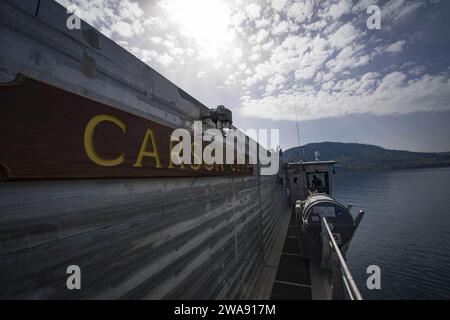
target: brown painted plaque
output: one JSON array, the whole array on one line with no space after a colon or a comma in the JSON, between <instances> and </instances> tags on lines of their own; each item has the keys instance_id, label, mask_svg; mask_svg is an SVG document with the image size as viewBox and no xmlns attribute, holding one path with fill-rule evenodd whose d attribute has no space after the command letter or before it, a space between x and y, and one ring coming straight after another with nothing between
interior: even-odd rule
<instances>
[{"instance_id":1,"label":"brown painted plaque","mask_svg":"<svg viewBox=\"0 0 450 320\"><path fill-rule=\"evenodd\" d=\"M234 175L251 175L253 171L252 165L192 165L177 166L170 162L170 135L174 129L112 107L29 78L21 77L19 81L0 86L0 169L3 180L56 179L89 178L121 178L217 176Z\"/></svg>"}]
</instances>

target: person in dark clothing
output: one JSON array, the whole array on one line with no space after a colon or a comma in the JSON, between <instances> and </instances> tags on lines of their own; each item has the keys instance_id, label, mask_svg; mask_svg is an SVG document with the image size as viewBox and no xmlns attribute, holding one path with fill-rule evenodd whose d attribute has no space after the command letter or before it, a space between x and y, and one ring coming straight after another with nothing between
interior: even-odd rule
<instances>
[{"instance_id":1,"label":"person in dark clothing","mask_svg":"<svg viewBox=\"0 0 450 320\"><path fill-rule=\"evenodd\" d=\"M313 175L312 183L310 184L312 184L312 188L315 190L319 191L319 190L323 189L323 184L322 180L315 175Z\"/></svg>"}]
</instances>

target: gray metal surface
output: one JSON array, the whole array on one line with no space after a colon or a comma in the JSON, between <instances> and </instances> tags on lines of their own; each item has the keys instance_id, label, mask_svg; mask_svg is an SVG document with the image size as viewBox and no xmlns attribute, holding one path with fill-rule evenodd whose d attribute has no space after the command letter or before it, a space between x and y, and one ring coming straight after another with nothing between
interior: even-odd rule
<instances>
[{"instance_id":1,"label":"gray metal surface","mask_svg":"<svg viewBox=\"0 0 450 320\"><path fill-rule=\"evenodd\" d=\"M289 223L289 210L284 187L277 176L259 177L256 169L254 176L238 178L201 178L81 180L21 182L0 182L0 298L64 298L71 299L196 298L201 299L252 298L255 284L267 258L273 254L273 247L279 232ZM81 30L68 30L65 26L66 10L52 1L31 1L26 6L20 1L0 1L0 82L11 80L19 73L163 124L178 127L190 127L206 107L116 44L84 23ZM81 266L81 290L67 290L66 285L66 267L72 264Z\"/></svg>"},{"instance_id":2,"label":"gray metal surface","mask_svg":"<svg viewBox=\"0 0 450 320\"><path fill-rule=\"evenodd\" d=\"M289 220L283 186L271 177L262 178L261 189L255 177L239 178L165 179L37 182L9 182L0 184L0 298L212 298L216 299L248 296L264 263L264 257L269 254L278 228ZM82 273L82 290L69 291L66 287L66 267L71 264L80 265Z\"/></svg>"}]
</instances>

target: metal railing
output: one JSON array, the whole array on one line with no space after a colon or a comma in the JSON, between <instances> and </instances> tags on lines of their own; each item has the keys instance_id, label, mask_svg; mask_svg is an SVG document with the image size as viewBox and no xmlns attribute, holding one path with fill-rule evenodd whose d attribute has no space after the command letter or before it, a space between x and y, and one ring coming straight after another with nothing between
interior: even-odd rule
<instances>
[{"instance_id":1,"label":"metal railing","mask_svg":"<svg viewBox=\"0 0 450 320\"><path fill-rule=\"evenodd\" d=\"M332 233L325 217L321 217L323 243L322 260L322 265L326 267L331 267L333 278L333 286L332 299L344 299L346 294L350 300L363 300L362 296L353 278L344 258L338 245Z\"/></svg>"}]
</instances>

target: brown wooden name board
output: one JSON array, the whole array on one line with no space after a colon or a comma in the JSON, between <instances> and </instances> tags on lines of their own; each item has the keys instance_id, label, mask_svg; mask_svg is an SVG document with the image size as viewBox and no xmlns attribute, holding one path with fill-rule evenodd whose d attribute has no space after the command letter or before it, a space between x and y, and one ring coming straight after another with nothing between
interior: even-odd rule
<instances>
[{"instance_id":1,"label":"brown wooden name board","mask_svg":"<svg viewBox=\"0 0 450 320\"><path fill-rule=\"evenodd\" d=\"M22 77L20 81L0 86L0 172L3 180L98 178L188 177L201 176L252 175L253 167L249 165L220 165L194 164L176 165L171 161L170 152L176 142L170 142L170 136L174 129L117 109L109 106L29 78Z\"/></svg>"}]
</instances>

